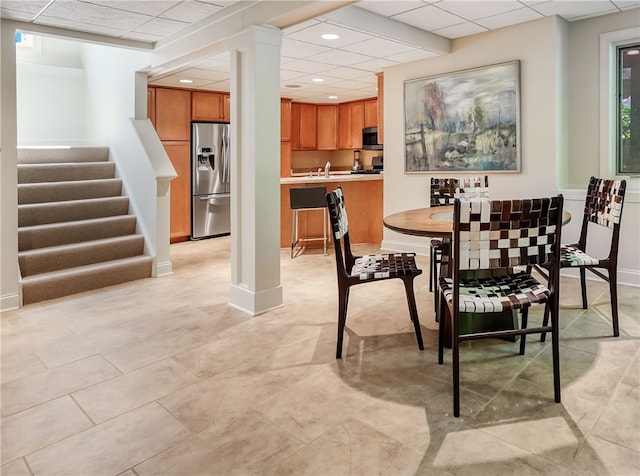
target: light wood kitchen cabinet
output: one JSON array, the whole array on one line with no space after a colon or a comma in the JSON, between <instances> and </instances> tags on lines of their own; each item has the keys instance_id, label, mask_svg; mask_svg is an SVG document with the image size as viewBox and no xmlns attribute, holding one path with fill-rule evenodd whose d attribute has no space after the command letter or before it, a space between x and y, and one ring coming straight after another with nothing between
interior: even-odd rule
<instances>
[{"instance_id":1,"label":"light wood kitchen cabinet","mask_svg":"<svg viewBox=\"0 0 640 476\"><path fill-rule=\"evenodd\" d=\"M362 146L362 130L364 126L364 101L356 101L352 102L339 104L339 118L338 149L360 149Z\"/></svg>"},{"instance_id":2,"label":"light wood kitchen cabinet","mask_svg":"<svg viewBox=\"0 0 640 476\"><path fill-rule=\"evenodd\" d=\"M378 143L383 145L384 131L384 75L381 71L381 73L377 73L378 95L378 99L377 103L378 109Z\"/></svg>"},{"instance_id":3,"label":"light wood kitchen cabinet","mask_svg":"<svg viewBox=\"0 0 640 476\"><path fill-rule=\"evenodd\" d=\"M336 150L337 148L338 109L336 105L317 105L317 150Z\"/></svg>"},{"instance_id":4,"label":"light wood kitchen cabinet","mask_svg":"<svg viewBox=\"0 0 640 476\"><path fill-rule=\"evenodd\" d=\"M175 179L171 181L170 202L170 243L185 241L189 238L191 232L191 205L190 178L191 174L190 165L190 142L186 141L165 141L163 144L164 148L172 163L178 175Z\"/></svg>"},{"instance_id":5,"label":"light wood kitchen cabinet","mask_svg":"<svg viewBox=\"0 0 640 476\"><path fill-rule=\"evenodd\" d=\"M156 115L156 88L149 87L147 93L147 115L155 129Z\"/></svg>"},{"instance_id":6,"label":"light wood kitchen cabinet","mask_svg":"<svg viewBox=\"0 0 640 476\"><path fill-rule=\"evenodd\" d=\"M364 101L364 127L376 127L378 124L378 108L377 99L373 98L374 99L368 99Z\"/></svg>"},{"instance_id":7,"label":"light wood kitchen cabinet","mask_svg":"<svg viewBox=\"0 0 640 476\"><path fill-rule=\"evenodd\" d=\"M229 94L200 91L191 91L191 104L192 114L191 119L195 121L205 121L230 122L230 98Z\"/></svg>"},{"instance_id":8,"label":"light wood kitchen cabinet","mask_svg":"<svg viewBox=\"0 0 640 476\"><path fill-rule=\"evenodd\" d=\"M280 131L281 137L281 141L291 141L291 99L281 99L280 121L281 123Z\"/></svg>"},{"instance_id":9,"label":"light wood kitchen cabinet","mask_svg":"<svg viewBox=\"0 0 640 476\"><path fill-rule=\"evenodd\" d=\"M383 180L365 180L351 181L336 179L337 180L319 183L293 184L281 184L280 247L286 249L291 247L291 227L292 215L290 205L290 189L294 187L325 185L329 192L339 186L342 188L349 215L349 235L352 244L361 244L366 243L378 246L382 243L383 229ZM321 213L310 212L302 214L298 223L301 236L312 237L323 236L323 217ZM310 242L306 245L310 248L322 246L321 242Z\"/></svg>"},{"instance_id":10,"label":"light wood kitchen cabinet","mask_svg":"<svg viewBox=\"0 0 640 476\"><path fill-rule=\"evenodd\" d=\"M309 103L300 103L292 102L291 107L291 120L292 150L316 150L317 146L317 105Z\"/></svg>"},{"instance_id":11,"label":"light wood kitchen cabinet","mask_svg":"<svg viewBox=\"0 0 640 476\"><path fill-rule=\"evenodd\" d=\"M166 141L190 141L191 101L191 91L185 90L162 88L156 88L155 94L156 98L155 103L155 128L161 140Z\"/></svg>"},{"instance_id":12,"label":"light wood kitchen cabinet","mask_svg":"<svg viewBox=\"0 0 640 476\"><path fill-rule=\"evenodd\" d=\"M291 141L281 141L280 148L280 163L281 167L280 176L283 177L287 177L291 176Z\"/></svg>"}]
</instances>

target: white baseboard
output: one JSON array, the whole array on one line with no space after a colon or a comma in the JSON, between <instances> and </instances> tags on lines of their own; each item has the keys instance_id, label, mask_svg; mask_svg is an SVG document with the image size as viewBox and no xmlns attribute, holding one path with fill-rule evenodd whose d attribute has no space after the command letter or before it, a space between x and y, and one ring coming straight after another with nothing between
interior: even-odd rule
<instances>
[{"instance_id":1,"label":"white baseboard","mask_svg":"<svg viewBox=\"0 0 640 476\"><path fill-rule=\"evenodd\" d=\"M618 268L618 284L636 287L640 287L640 274L635 270L630 269ZM570 277L578 279L579 277L579 270L566 268L561 271L562 276ZM602 281L599 277L587 271L586 276L587 280L598 281ZM606 271L603 271L606 276Z\"/></svg>"},{"instance_id":2,"label":"white baseboard","mask_svg":"<svg viewBox=\"0 0 640 476\"><path fill-rule=\"evenodd\" d=\"M258 292L252 291L241 285L231 285L230 292L230 305L242 310L254 316L262 314L269 311L283 306L283 297L282 286L278 286L273 288Z\"/></svg>"},{"instance_id":3,"label":"white baseboard","mask_svg":"<svg viewBox=\"0 0 640 476\"><path fill-rule=\"evenodd\" d=\"M420 243L416 242L410 242L387 240L383 240L381 244L381 249L394 252L410 252L415 253L418 255L429 256L430 252L430 238L424 238Z\"/></svg>"},{"instance_id":4,"label":"white baseboard","mask_svg":"<svg viewBox=\"0 0 640 476\"><path fill-rule=\"evenodd\" d=\"M155 266L155 270L154 277L160 277L172 274L173 273L172 268L172 262L170 261L166 261L161 263L157 263Z\"/></svg>"},{"instance_id":5,"label":"white baseboard","mask_svg":"<svg viewBox=\"0 0 640 476\"><path fill-rule=\"evenodd\" d=\"M20 297L18 292L11 294L0 296L0 312L8 311L11 310L16 309L20 307Z\"/></svg>"}]
</instances>

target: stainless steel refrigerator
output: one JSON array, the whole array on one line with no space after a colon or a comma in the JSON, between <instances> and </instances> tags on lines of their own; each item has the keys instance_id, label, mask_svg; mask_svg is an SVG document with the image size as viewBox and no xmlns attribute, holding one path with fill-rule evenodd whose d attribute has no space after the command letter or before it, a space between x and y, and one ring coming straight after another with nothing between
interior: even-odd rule
<instances>
[{"instance_id":1,"label":"stainless steel refrigerator","mask_svg":"<svg viewBox=\"0 0 640 476\"><path fill-rule=\"evenodd\" d=\"M221 235L230 234L230 154L229 150L230 140L230 125L225 123L201 122L193 122L191 133L192 157L191 155L192 171L191 187L192 200L191 239L198 239Z\"/></svg>"}]
</instances>

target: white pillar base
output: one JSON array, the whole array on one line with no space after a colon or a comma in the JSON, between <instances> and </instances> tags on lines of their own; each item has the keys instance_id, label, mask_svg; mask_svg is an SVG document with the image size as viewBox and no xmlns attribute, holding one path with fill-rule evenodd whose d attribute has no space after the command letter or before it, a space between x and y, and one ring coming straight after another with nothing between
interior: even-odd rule
<instances>
[{"instance_id":1,"label":"white pillar base","mask_svg":"<svg viewBox=\"0 0 640 476\"><path fill-rule=\"evenodd\" d=\"M283 303L282 287L280 286L258 292L254 292L243 286L231 285L230 290L230 304L235 307L240 309L254 316L262 314L269 311L283 306L282 301Z\"/></svg>"}]
</instances>

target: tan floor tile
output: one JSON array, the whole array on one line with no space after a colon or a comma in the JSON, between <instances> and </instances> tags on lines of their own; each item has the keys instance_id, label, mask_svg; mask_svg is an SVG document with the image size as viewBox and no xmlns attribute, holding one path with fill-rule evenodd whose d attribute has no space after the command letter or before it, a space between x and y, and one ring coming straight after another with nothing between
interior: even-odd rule
<instances>
[{"instance_id":1,"label":"tan floor tile","mask_svg":"<svg viewBox=\"0 0 640 476\"><path fill-rule=\"evenodd\" d=\"M9 415L25 409L120 375L121 374L100 356L94 356L58 367L35 375L12 381L2 385L2 415Z\"/></svg>"},{"instance_id":2,"label":"tan floor tile","mask_svg":"<svg viewBox=\"0 0 640 476\"><path fill-rule=\"evenodd\" d=\"M593 435L616 444L627 447L635 451L640 451L640 387L628 385L623 383L618 385L611 399L599 419L594 430Z\"/></svg>"},{"instance_id":3,"label":"tan floor tile","mask_svg":"<svg viewBox=\"0 0 640 476\"><path fill-rule=\"evenodd\" d=\"M197 382L197 378L182 366L171 360L165 360L74 393L73 397L95 422L102 422L160 398L171 393L180 388Z\"/></svg>"},{"instance_id":4,"label":"tan floor tile","mask_svg":"<svg viewBox=\"0 0 640 476\"><path fill-rule=\"evenodd\" d=\"M43 363L39 360L35 354L28 352L13 352L15 353L7 352L3 348L3 353L1 359L1 368L0 375L2 380L0 383L6 383L21 378L27 377L41 372L47 370Z\"/></svg>"},{"instance_id":5,"label":"tan floor tile","mask_svg":"<svg viewBox=\"0 0 640 476\"><path fill-rule=\"evenodd\" d=\"M2 424L2 461L7 462L26 455L81 431L89 428L94 425L70 397L66 396L32 408L3 419Z\"/></svg>"},{"instance_id":6,"label":"tan floor tile","mask_svg":"<svg viewBox=\"0 0 640 476\"><path fill-rule=\"evenodd\" d=\"M266 419L256 412L249 410L238 414L229 415L219 421L210 429L197 435L189 440L162 453L135 467L135 472L140 476L161 474L165 476L202 475L255 475L262 474L265 468L277 463L302 447L302 443Z\"/></svg>"},{"instance_id":7,"label":"tan floor tile","mask_svg":"<svg viewBox=\"0 0 640 476\"><path fill-rule=\"evenodd\" d=\"M39 358L50 368L56 367L70 362L98 354L107 350L125 345L133 345L140 342L140 339L131 333L118 329L112 329L102 332L98 332L59 339L47 345L36 348L36 352Z\"/></svg>"},{"instance_id":8,"label":"tan floor tile","mask_svg":"<svg viewBox=\"0 0 640 476\"><path fill-rule=\"evenodd\" d=\"M43 475L51 476L55 475L66 476L72 475L111 476L118 474L183 441L189 436L189 432L157 404L150 404L85 431L39 451L27 457L27 462L36 476Z\"/></svg>"},{"instance_id":9,"label":"tan floor tile","mask_svg":"<svg viewBox=\"0 0 640 476\"><path fill-rule=\"evenodd\" d=\"M256 352L265 352L273 349L274 345L268 340L251 332L247 333L233 332L229 337L221 336L218 340L186 352L177 355L172 358L190 370L200 378L207 378L241 364L252 358Z\"/></svg>"},{"instance_id":10,"label":"tan floor tile","mask_svg":"<svg viewBox=\"0 0 640 476\"><path fill-rule=\"evenodd\" d=\"M0 466L0 473L4 476L32 476L23 458L9 463Z\"/></svg>"},{"instance_id":11,"label":"tan floor tile","mask_svg":"<svg viewBox=\"0 0 640 476\"><path fill-rule=\"evenodd\" d=\"M575 474L594 476L605 475L625 476L637 475L640 471L640 452L632 450L626 447L620 446L595 436L590 436L577 455L571 467Z\"/></svg>"},{"instance_id":12,"label":"tan floor tile","mask_svg":"<svg viewBox=\"0 0 640 476\"><path fill-rule=\"evenodd\" d=\"M301 380L257 404L255 408L280 427L288 431L303 441L310 442L373 401L375 397L367 393L363 392L339 379L335 375L336 365L325 367L308 377Z\"/></svg>"},{"instance_id":13,"label":"tan floor tile","mask_svg":"<svg viewBox=\"0 0 640 476\"><path fill-rule=\"evenodd\" d=\"M310 250L292 261L286 249L280 253L284 306L255 318L229 305L229 237L171 245L173 275L142 280L1 313L2 354L5 371L2 403L12 411L39 405L0 420L0 429L24 436L24 445L51 436L68 422L42 423L53 432L31 429L40 419L38 409L78 397L75 406L86 405L104 423L56 441L2 467L3 474L24 474L30 462L36 474L92 475L193 474L314 474L319 476L374 473L432 475L566 474L626 475L639 472L636 427L619 419L634 414L640 379L640 295L637 288L619 286L621 337L612 339L606 283L589 281L589 310L582 310L578 280L563 277L561 295L561 371L563 403L553 401L550 346L530 336L525 357L518 356L518 343L490 340L464 344L461 354L461 418L452 418L451 354L447 349L443 366L437 365L437 331L426 271L414 284L426 350L418 351L401 282L355 287L351 296L342 360L335 360L337 299L334 257ZM202 340L196 348L174 354L189 334ZM91 363L99 362L111 372L96 381ZM123 368L124 375L102 358L107 354ZM378 252L377 246L357 246L357 253ZM542 320L542 308L531 311L531 323ZM428 258L418 256L419 266L428 271ZM3 451L18 452L9 438ZM350 443L353 453L347 456L345 442Z\"/></svg>"},{"instance_id":14,"label":"tan floor tile","mask_svg":"<svg viewBox=\"0 0 640 476\"><path fill-rule=\"evenodd\" d=\"M396 475L414 475L421 462L422 454L404 446L399 442L381 433L363 422L352 419L348 419L306 446L301 450L266 472L269 475L285 474L306 475L340 475L363 474Z\"/></svg>"},{"instance_id":15,"label":"tan floor tile","mask_svg":"<svg viewBox=\"0 0 640 476\"><path fill-rule=\"evenodd\" d=\"M450 433L442 443L433 462L422 468L420 474L428 474L427 469L437 471L449 471L455 474L468 475L540 475L544 474L563 475L573 474L566 469L534 454L507 443L481 430L471 429Z\"/></svg>"},{"instance_id":16,"label":"tan floor tile","mask_svg":"<svg viewBox=\"0 0 640 476\"><path fill-rule=\"evenodd\" d=\"M221 418L230 413L239 413L245 409L254 407L263 400L317 371L318 366L298 366L278 368L271 370L259 370L247 364L230 372L217 375L206 380L177 391L159 400L159 402L187 427L196 432L204 431L213 425Z\"/></svg>"},{"instance_id":17,"label":"tan floor tile","mask_svg":"<svg viewBox=\"0 0 640 476\"><path fill-rule=\"evenodd\" d=\"M193 348L203 345L206 341L200 337L186 330L176 329L144 339L145 340L134 345L127 345L109 350L104 352L103 355L107 360L124 373L130 372L137 369L172 356L176 354L185 352ZM180 315L175 317L179 319Z\"/></svg>"}]
</instances>

